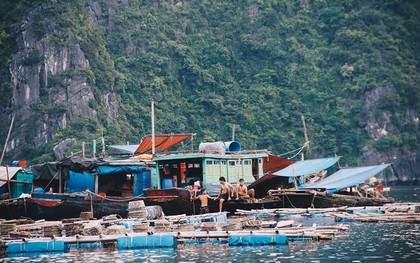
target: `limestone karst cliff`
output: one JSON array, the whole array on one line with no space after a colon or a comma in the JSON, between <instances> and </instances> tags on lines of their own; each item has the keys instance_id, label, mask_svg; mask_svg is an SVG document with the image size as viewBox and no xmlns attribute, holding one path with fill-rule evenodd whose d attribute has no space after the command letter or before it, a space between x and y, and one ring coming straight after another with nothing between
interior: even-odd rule
<instances>
[{"instance_id":1,"label":"limestone karst cliff","mask_svg":"<svg viewBox=\"0 0 420 263\"><path fill-rule=\"evenodd\" d=\"M2 149L11 115L15 113L16 121L7 150L7 159L24 158L35 162L54 159L52 147L68 138L70 151L80 151L81 142L100 138L103 134L108 144L134 143L150 132L149 105L151 100L156 101L157 133L198 132L196 142L229 139L232 123L236 123L238 139L245 148L267 148L277 155L300 147L304 142L300 117L306 116L313 157L343 155L342 164L361 165L391 162L394 169L388 180L418 181L420 168L419 108L420 102L419 74L420 10L418 1L349 1L341 2L319 1L197 1L85 0L65 1L47 0L14 2L7 0L1 2L0 45L0 88L1 96L0 145Z\"/></svg>"}]
</instances>

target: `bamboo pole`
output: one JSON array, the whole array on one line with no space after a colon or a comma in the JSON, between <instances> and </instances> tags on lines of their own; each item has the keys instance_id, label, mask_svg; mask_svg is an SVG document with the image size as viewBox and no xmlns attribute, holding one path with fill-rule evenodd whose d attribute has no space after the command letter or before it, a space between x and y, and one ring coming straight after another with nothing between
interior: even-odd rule
<instances>
[{"instance_id":1,"label":"bamboo pole","mask_svg":"<svg viewBox=\"0 0 420 263\"><path fill-rule=\"evenodd\" d=\"M27 184L31 184L33 183L25 181L17 180L11 180L13 179L8 180L4 179L0 179L0 181L5 182L9 182L9 181L13 183Z\"/></svg>"},{"instance_id":2,"label":"bamboo pole","mask_svg":"<svg viewBox=\"0 0 420 263\"><path fill-rule=\"evenodd\" d=\"M0 166L3 162L3 159L5 154L8 142L11 132L14 122L15 116L13 113L12 117L8 132L5 142L4 146L0 160Z\"/></svg>"}]
</instances>

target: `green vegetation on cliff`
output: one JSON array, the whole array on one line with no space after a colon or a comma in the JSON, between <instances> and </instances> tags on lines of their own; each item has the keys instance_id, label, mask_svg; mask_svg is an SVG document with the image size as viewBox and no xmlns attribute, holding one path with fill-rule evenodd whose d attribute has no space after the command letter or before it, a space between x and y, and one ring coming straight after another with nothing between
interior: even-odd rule
<instances>
[{"instance_id":1,"label":"green vegetation on cliff","mask_svg":"<svg viewBox=\"0 0 420 263\"><path fill-rule=\"evenodd\" d=\"M246 148L266 148L278 154L300 147L304 141L300 119L303 114L307 123L312 150L318 156L343 155L349 163L360 162L362 148L367 146L382 152L393 146L408 152L417 150L420 145L418 126L413 124L411 112L418 114L420 106L419 70L420 52L420 5L418 1L363 1L359 0L339 1L312 0L290 1L273 0L269 1L206 1L195 0L181 1L64 1L49 0L43 3L46 16L60 16L61 33L54 37L57 44L65 44L67 33L73 32L92 68L84 73L92 85L97 100L88 105L99 111L99 120L109 143L138 142L143 135L150 133L150 100L156 101L156 129L158 133L198 132L198 141L229 140L232 122L237 124L237 139ZM5 38L8 48L1 52L0 79L0 91L11 96L7 57L17 51L10 46L10 35L28 7L15 1L2 1L14 15L12 20L3 7L0 24L0 45ZM122 99L118 120L110 120L105 113L107 105L99 98L104 91L118 92ZM55 137L57 141L69 136L86 138L98 136L103 131L99 126L88 132L79 132L84 121L78 120ZM389 112L391 126L399 128L390 131L390 135L373 140L366 128L374 122L382 128L384 120L383 112ZM376 91L380 94L382 90L392 90L379 98L373 107L368 107L369 94ZM1 97L2 108L8 105L10 98ZM1 122L2 134L7 122Z\"/></svg>"}]
</instances>

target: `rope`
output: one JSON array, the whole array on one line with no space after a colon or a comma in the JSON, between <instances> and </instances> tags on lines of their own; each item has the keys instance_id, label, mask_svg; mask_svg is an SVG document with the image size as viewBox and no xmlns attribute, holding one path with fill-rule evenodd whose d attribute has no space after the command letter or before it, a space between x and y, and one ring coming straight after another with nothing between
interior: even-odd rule
<instances>
[{"instance_id":1,"label":"rope","mask_svg":"<svg viewBox=\"0 0 420 263\"><path fill-rule=\"evenodd\" d=\"M306 143L305 143L294 156L293 156L288 159L293 159L300 154L303 150L309 143L310 142Z\"/></svg>"},{"instance_id":2,"label":"rope","mask_svg":"<svg viewBox=\"0 0 420 263\"><path fill-rule=\"evenodd\" d=\"M311 208L314 208L314 204L313 203L316 195L316 191L313 195L313 197L311 203Z\"/></svg>"},{"instance_id":3,"label":"rope","mask_svg":"<svg viewBox=\"0 0 420 263\"><path fill-rule=\"evenodd\" d=\"M288 154L293 153L297 151L299 152L293 157L289 158L290 159L291 159L297 156L307 145L308 144L310 143L308 142L309 143L304 142L306 143L301 147L290 151L285 153L280 154L277 156L283 156Z\"/></svg>"},{"instance_id":4,"label":"rope","mask_svg":"<svg viewBox=\"0 0 420 263\"><path fill-rule=\"evenodd\" d=\"M55 174L49 182L44 189L44 192L48 187L58 174L58 172L55 173Z\"/></svg>"},{"instance_id":5,"label":"rope","mask_svg":"<svg viewBox=\"0 0 420 263\"><path fill-rule=\"evenodd\" d=\"M284 197L285 195L288 200L290 204L293 208L296 208L292 203L288 197L287 194L284 194Z\"/></svg>"},{"instance_id":6,"label":"rope","mask_svg":"<svg viewBox=\"0 0 420 263\"><path fill-rule=\"evenodd\" d=\"M101 198L105 200L118 202L125 201L131 201L136 200L144 195L141 195L143 194L127 199L113 199L105 197L98 195L95 193L89 190L86 190L84 191L91 195L97 197Z\"/></svg>"}]
</instances>

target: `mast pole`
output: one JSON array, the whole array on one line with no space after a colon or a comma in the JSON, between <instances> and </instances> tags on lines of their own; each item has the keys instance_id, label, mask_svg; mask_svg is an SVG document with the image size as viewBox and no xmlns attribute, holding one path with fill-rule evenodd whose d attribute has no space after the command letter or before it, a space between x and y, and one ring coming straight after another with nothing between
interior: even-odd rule
<instances>
[{"instance_id":1,"label":"mast pole","mask_svg":"<svg viewBox=\"0 0 420 263\"><path fill-rule=\"evenodd\" d=\"M232 126L232 141L235 141L235 130L236 126L235 128L235 123L233 123Z\"/></svg>"},{"instance_id":2,"label":"mast pole","mask_svg":"<svg viewBox=\"0 0 420 263\"><path fill-rule=\"evenodd\" d=\"M309 143L307 132L305 120L304 115L302 115L301 118L303 126L304 136L305 138L306 152L309 159L311 155Z\"/></svg>"},{"instance_id":3,"label":"mast pole","mask_svg":"<svg viewBox=\"0 0 420 263\"><path fill-rule=\"evenodd\" d=\"M155 128L154 111L154 101L151 101L151 118L152 134L152 154L154 157L155 153Z\"/></svg>"},{"instance_id":4,"label":"mast pole","mask_svg":"<svg viewBox=\"0 0 420 263\"><path fill-rule=\"evenodd\" d=\"M4 146L0 160L0 165L2 164L3 160L6 150L9 139L12 129L14 122L15 116L13 113L12 117L8 132Z\"/></svg>"}]
</instances>

